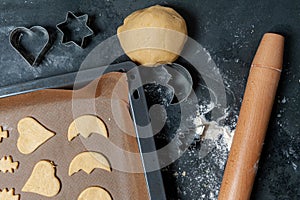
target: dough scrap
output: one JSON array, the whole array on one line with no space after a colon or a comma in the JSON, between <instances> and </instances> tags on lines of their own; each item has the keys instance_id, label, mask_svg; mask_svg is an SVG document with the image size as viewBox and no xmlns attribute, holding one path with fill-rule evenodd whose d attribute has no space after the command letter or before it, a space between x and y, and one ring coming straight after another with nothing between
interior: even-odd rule
<instances>
[{"instance_id":1,"label":"dough scrap","mask_svg":"<svg viewBox=\"0 0 300 200\"><path fill-rule=\"evenodd\" d=\"M112 200L112 198L110 194L104 189L103 188L94 186L95 187L90 187L86 189L79 195L78 200Z\"/></svg>"},{"instance_id":2,"label":"dough scrap","mask_svg":"<svg viewBox=\"0 0 300 200\"><path fill-rule=\"evenodd\" d=\"M85 152L78 154L71 162L69 168L69 176L71 176L75 173L81 170L85 171L88 175L89 174L95 169L98 168L103 169L110 172L111 171L111 167L109 162L107 158L103 155L101 153L95 152Z\"/></svg>"},{"instance_id":3,"label":"dough scrap","mask_svg":"<svg viewBox=\"0 0 300 200\"><path fill-rule=\"evenodd\" d=\"M80 134L85 138L88 138L92 133L96 133L105 137L108 138L108 133L106 127L104 123L101 119L96 116L92 115L84 115L75 119L70 125L68 131L68 141L70 141L72 140Z\"/></svg>"},{"instance_id":4,"label":"dough scrap","mask_svg":"<svg viewBox=\"0 0 300 200\"><path fill-rule=\"evenodd\" d=\"M124 24L117 29L118 37L121 45L126 54L130 57L130 59L144 66L155 66L159 64L172 62L177 59L187 39L187 29L185 21L174 9L158 5L156 5L141 10L135 11L124 19Z\"/></svg>"},{"instance_id":5,"label":"dough scrap","mask_svg":"<svg viewBox=\"0 0 300 200\"><path fill-rule=\"evenodd\" d=\"M6 188L2 190L0 190L0 200L18 200L20 199L20 195L15 195L14 192L14 188L13 188L10 190L9 190Z\"/></svg>"},{"instance_id":6,"label":"dough scrap","mask_svg":"<svg viewBox=\"0 0 300 200\"><path fill-rule=\"evenodd\" d=\"M4 156L0 161L0 172L6 173L7 172L14 173L14 169L15 170L18 168L19 164L18 162L13 162L12 156Z\"/></svg>"},{"instance_id":7,"label":"dough scrap","mask_svg":"<svg viewBox=\"0 0 300 200\"><path fill-rule=\"evenodd\" d=\"M3 138L8 138L8 131L5 130L4 132L2 126L0 126L0 143L1 143Z\"/></svg>"},{"instance_id":8,"label":"dough scrap","mask_svg":"<svg viewBox=\"0 0 300 200\"><path fill-rule=\"evenodd\" d=\"M52 197L58 194L60 190L61 185L59 179L56 177L55 172L55 166L49 161L42 160L37 163L34 168L31 175L22 189L23 192L29 192L39 194L43 196L50 197Z\"/></svg>"},{"instance_id":9,"label":"dough scrap","mask_svg":"<svg viewBox=\"0 0 300 200\"><path fill-rule=\"evenodd\" d=\"M40 146L56 134L48 130L42 125L37 121L31 117L27 117L20 120L17 127L19 133L19 137L17 141L17 146L20 152L24 154L29 154L33 152Z\"/></svg>"}]
</instances>

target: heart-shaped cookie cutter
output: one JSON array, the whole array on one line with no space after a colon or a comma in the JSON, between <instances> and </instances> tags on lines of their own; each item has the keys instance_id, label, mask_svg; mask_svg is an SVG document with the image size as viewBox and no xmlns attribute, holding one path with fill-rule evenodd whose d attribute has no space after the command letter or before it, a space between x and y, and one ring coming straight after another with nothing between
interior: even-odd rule
<instances>
[{"instance_id":1,"label":"heart-shaped cookie cutter","mask_svg":"<svg viewBox=\"0 0 300 200\"><path fill-rule=\"evenodd\" d=\"M10 43L13 48L19 53L26 62L32 66L36 66L39 65L42 60L43 57L50 47L50 39L48 31L43 27L41 26L34 26L30 28L22 27L18 27L12 30L10 34Z\"/></svg>"}]
</instances>

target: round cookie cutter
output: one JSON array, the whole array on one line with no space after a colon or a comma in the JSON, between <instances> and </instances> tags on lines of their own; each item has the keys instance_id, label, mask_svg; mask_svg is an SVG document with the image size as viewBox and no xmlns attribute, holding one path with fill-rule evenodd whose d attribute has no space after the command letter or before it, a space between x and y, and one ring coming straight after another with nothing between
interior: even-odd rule
<instances>
[{"instance_id":1,"label":"round cookie cutter","mask_svg":"<svg viewBox=\"0 0 300 200\"><path fill-rule=\"evenodd\" d=\"M144 87L146 93L149 93L148 97L150 98L149 101L154 102L165 105L176 104L183 102L188 97L192 90L193 86L193 81L191 75L187 69L181 65L177 63L167 63L169 64L164 64L154 67L144 67L140 66L139 70L141 81L141 85L135 87ZM161 101L159 103L158 97Z\"/></svg>"}]
</instances>

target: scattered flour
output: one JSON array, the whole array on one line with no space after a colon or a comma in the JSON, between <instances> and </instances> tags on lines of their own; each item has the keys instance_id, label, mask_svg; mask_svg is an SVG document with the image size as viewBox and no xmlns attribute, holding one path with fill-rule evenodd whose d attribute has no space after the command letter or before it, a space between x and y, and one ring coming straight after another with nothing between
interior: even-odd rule
<instances>
[{"instance_id":1,"label":"scattered flour","mask_svg":"<svg viewBox=\"0 0 300 200\"><path fill-rule=\"evenodd\" d=\"M230 150L234 133L235 132L230 130L230 127L226 126L221 126L215 121L208 121L201 113L199 109L196 116L193 120L193 122L196 128L195 129L195 134L198 135L202 136L202 140L210 140L215 141L219 139L220 137L223 138L223 142L226 147L228 151ZM225 113L224 115L225 117L229 114ZM213 103L209 104L212 105L212 104ZM201 105L200 108L201 110ZM210 105L209 108L211 107Z\"/></svg>"},{"instance_id":2,"label":"scattered flour","mask_svg":"<svg viewBox=\"0 0 300 200\"><path fill-rule=\"evenodd\" d=\"M195 127L191 130L194 131L195 141L190 148L182 158L178 164L179 168L173 174L179 183L183 183L183 186L178 185L177 191L183 199L189 199L197 197L200 200L217 200L226 163L234 134L234 130L232 131L232 126L221 126L215 121L210 121L205 118L205 114L209 112L215 107L214 103L210 103L209 106L199 106L198 109L197 114L190 119ZM229 109L223 115L228 116Z\"/></svg>"}]
</instances>

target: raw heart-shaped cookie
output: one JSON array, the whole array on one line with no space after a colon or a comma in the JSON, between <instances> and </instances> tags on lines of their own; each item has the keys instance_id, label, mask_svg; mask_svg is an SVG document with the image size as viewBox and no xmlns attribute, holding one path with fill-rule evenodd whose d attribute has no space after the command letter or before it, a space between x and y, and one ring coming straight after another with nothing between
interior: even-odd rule
<instances>
[{"instance_id":1,"label":"raw heart-shaped cookie","mask_svg":"<svg viewBox=\"0 0 300 200\"><path fill-rule=\"evenodd\" d=\"M29 154L36 150L37 148L49 139L55 135L56 134L48 130L36 120L30 117L27 117L20 120L17 127L19 133L19 137L17 142L17 146L20 152L24 154Z\"/></svg>"},{"instance_id":2,"label":"raw heart-shaped cookie","mask_svg":"<svg viewBox=\"0 0 300 200\"><path fill-rule=\"evenodd\" d=\"M51 162L43 160L43 161L38 162L35 166L30 177L22 189L23 192L29 192L39 194L43 196L50 197L52 197L58 194L60 190L60 182L58 178L56 177L55 172L55 167Z\"/></svg>"}]
</instances>

